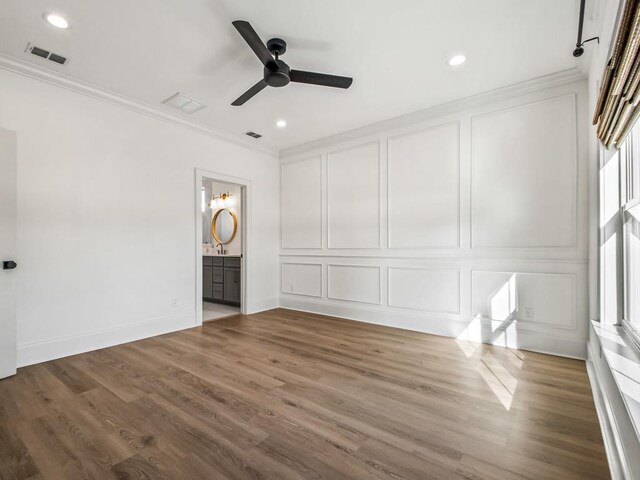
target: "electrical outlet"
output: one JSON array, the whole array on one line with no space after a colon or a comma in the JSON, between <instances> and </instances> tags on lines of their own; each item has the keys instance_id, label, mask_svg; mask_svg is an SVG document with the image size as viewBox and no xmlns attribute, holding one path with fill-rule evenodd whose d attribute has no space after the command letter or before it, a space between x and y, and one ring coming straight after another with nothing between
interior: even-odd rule
<instances>
[{"instance_id":1,"label":"electrical outlet","mask_svg":"<svg viewBox=\"0 0 640 480\"><path fill-rule=\"evenodd\" d=\"M524 315L524 319L527 320L533 320L534 316L534 309L531 307L524 307L523 309Z\"/></svg>"},{"instance_id":2,"label":"electrical outlet","mask_svg":"<svg viewBox=\"0 0 640 480\"><path fill-rule=\"evenodd\" d=\"M178 302L176 297L173 297L172 299L172 303L170 304L174 307L178 305L177 304Z\"/></svg>"}]
</instances>

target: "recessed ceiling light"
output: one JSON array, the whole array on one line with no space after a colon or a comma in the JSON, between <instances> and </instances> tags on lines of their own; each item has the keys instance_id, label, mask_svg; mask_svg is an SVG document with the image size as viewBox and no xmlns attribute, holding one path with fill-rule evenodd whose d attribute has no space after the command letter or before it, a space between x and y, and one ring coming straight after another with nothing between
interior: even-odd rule
<instances>
[{"instance_id":1,"label":"recessed ceiling light","mask_svg":"<svg viewBox=\"0 0 640 480\"><path fill-rule=\"evenodd\" d=\"M51 13L45 13L43 14L43 18L51 25L57 28L62 29L68 29L69 25L68 21L63 17L57 14Z\"/></svg>"},{"instance_id":2,"label":"recessed ceiling light","mask_svg":"<svg viewBox=\"0 0 640 480\"><path fill-rule=\"evenodd\" d=\"M285 120L279 120L276 122L276 126L280 128L282 128L286 127L287 123Z\"/></svg>"},{"instance_id":3,"label":"recessed ceiling light","mask_svg":"<svg viewBox=\"0 0 640 480\"><path fill-rule=\"evenodd\" d=\"M463 55L455 55L449 59L448 64L451 66L457 66L461 65L466 61L466 57Z\"/></svg>"}]
</instances>

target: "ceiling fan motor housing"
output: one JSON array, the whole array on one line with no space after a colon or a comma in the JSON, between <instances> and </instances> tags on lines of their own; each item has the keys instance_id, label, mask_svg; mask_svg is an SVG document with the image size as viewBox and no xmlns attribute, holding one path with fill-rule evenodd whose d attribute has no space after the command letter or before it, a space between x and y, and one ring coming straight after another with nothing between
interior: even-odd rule
<instances>
[{"instance_id":1,"label":"ceiling fan motor housing","mask_svg":"<svg viewBox=\"0 0 640 480\"><path fill-rule=\"evenodd\" d=\"M290 67L286 63L281 60L275 60L264 67L264 79L267 84L272 87L282 87L287 85L290 81Z\"/></svg>"}]
</instances>

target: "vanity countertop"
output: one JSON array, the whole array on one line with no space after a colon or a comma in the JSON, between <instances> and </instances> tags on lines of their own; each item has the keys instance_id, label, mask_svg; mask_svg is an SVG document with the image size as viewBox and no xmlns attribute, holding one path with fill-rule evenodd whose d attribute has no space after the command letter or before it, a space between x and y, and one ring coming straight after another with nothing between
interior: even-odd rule
<instances>
[{"instance_id":1,"label":"vanity countertop","mask_svg":"<svg viewBox=\"0 0 640 480\"><path fill-rule=\"evenodd\" d=\"M217 248L211 244L202 244L202 257L214 257L241 258L243 254L237 253L228 253L222 254L218 253L219 248Z\"/></svg>"}]
</instances>

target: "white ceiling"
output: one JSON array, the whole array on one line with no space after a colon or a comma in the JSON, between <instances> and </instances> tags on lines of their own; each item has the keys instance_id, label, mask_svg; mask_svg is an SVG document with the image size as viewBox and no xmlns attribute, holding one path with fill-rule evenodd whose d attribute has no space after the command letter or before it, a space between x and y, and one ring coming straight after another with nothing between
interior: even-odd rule
<instances>
[{"instance_id":1,"label":"white ceiling","mask_svg":"<svg viewBox=\"0 0 640 480\"><path fill-rule=\"evenodd\" d=\"M204 110L184 117L233 134L253 130L265 136L256 142L271 148L282 149L495 88L575 67L577 62L571 55L577 30L579 0L185 0L1 0L0 5L0 51L161 108L160 102L178 90L208 105ZM288 41L288 50L283 59L293 68L354 77L354 84L349 90L294 84L279 89L268 88L241 107L229 106L232 101L261 78L263 67L230 23L237 19L249 20L264 41L277 35ZM69 64L62 67L23 52L28 42L69 57ZM41 14L46 11L61 12L73 26L65 32L45 24ZM469 59L463 67L450 68L446 60L455 53L464 53ZM281 118L288 122L287 129L278 129L274 123Z\"/></svg>"}]
</instances>

